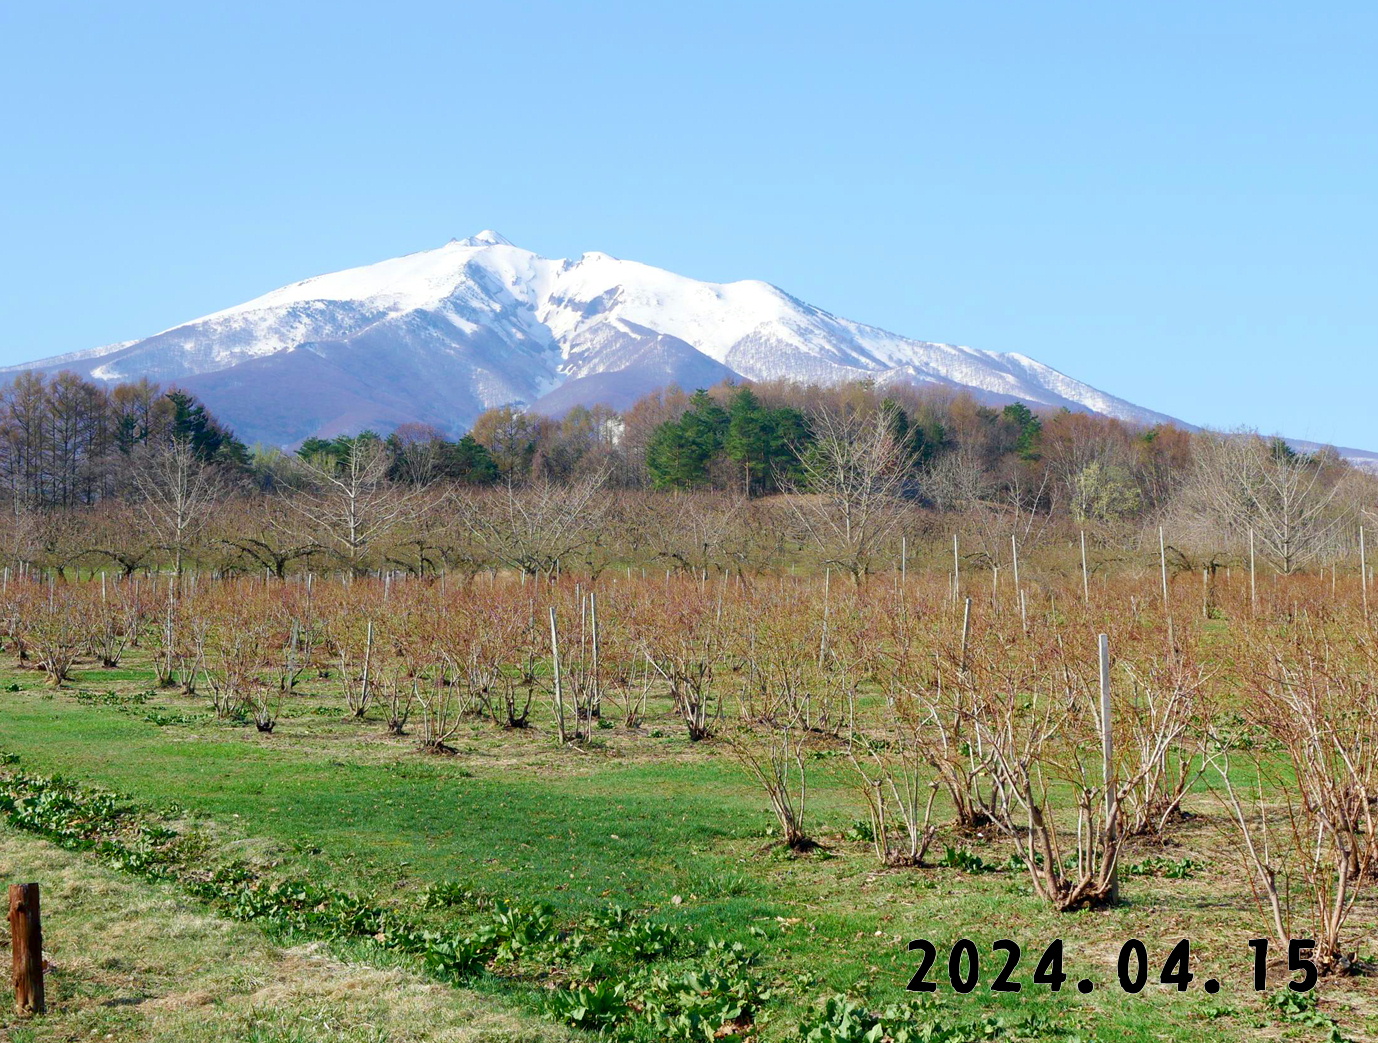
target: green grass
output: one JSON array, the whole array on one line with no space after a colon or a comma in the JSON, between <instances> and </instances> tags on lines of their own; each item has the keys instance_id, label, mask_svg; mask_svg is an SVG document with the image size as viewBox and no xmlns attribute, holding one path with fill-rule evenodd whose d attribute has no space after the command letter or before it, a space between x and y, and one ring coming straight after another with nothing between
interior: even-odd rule
<instances>
[{"instance_id":1,"label":"green grass","mask_svg":"<svg viewBox=\"0 0 1378 1043\"><path fill-rule=\"evenodd\" d=\"M0 869L7 878L32 877L42 880L45 950L52 965L45 976L49 1014L28 1020L0 1010L0 1038L17 1043L44 1043L80 1039L139 1041L146 1043L385 1043L392 1040L555 1043L568 1037L558 1028L472 991L431 984L404 968L371 966L337 958L320 944L281 949L253 927L216 918L169 886L149 883L105 868L88 856L70 853L32 836L0 827Z\"/></svg>"},{"instance_id":2,"label":"green grass","mask_svg":"<svg viewBox=\"0 0 1378 1043\"><path fill-rule=\"evenodd\" d=\"M505 732L479 722L455 740L455 757L423 756L406 740L387 739L379 721L360 722L313 711L335 705L323 683L311 694L295 696L273 736L208 719L160 727L146 719L147 709L204 713L201 700L160 695L145 705L77 701L73 690L142 692L151 679L138 665L116 671L82 670L64 692L44 690L33 673L0 673L0 689L17 680L25 690L1 696L0 748L20 754L25 770L64 775L126 793L157 806L179 805L213 821L225 842L275 861L281 871L394 899L417 895L427 883L450 881L511 898L545 901L570 918L616 903L654 912L656 918L763 948L762 972L778 986L765 1036L784 1039L799 1016L829 994L845 993L877 1005L902 998L915 962L905 945L913 937L931 938L943 955L931 978L942 979L947 947L963 936L978 943L986 982L999 967L990 943L1005 936L1024 946L1021 994L941 993L962 1016L1045 1014L1065 1028L1104 1039L1243 1039L1278 1026L1251 989L1247 939L1259 933L1245 883L1228 869L1226 855L1200 818L1166 854L1209 864L1190 879L1128 878L1123 906L1107 913L1054 915L1036 901L1021 873L965 874L952 869L880 871L868 846L842 837L863 811L842 778L839 757L814 761L812 814L826 850L806 857L788 856L768 841L768 806L724 746L688 743L665 716L648 723L667 737L602 730L592 751L556 750L545 731ZM1198 982L1215 975L1224 985L1216 998L1194 988L1183 996L1153 984L1137 997L1111 988L1120 943L1139 936L1159 964L1179 937L1193 939ZM1327 1007L1348 1030L1363 1032L1369 986L1361 979L1326 987ZM1068 985L1056 996L1028 982L1038 955L1053 938L1066 939ZM1009 850L984 838L944 838L1002 863ZM1101 986L1087 997L1072 987L1084 975ZM514 989L515 1000L535 1004L537 990Z\"/></svg>"}]
</instances>

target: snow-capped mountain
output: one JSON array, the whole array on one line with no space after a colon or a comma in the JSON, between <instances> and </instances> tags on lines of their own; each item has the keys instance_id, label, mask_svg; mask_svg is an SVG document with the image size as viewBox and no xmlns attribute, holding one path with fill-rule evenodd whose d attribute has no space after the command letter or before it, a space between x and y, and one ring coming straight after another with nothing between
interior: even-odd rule
<instances>
[{"instance_id":1,"label":"snow-capped mountain","mask_svg":"<svg viewBox=\"0 0 1378 1043\"><path fill-rule=\"evenodd\" d=\"M147 378L195 391L247 441L282 444L369 427L386 431L405 421L423 421L457 434L485 408L514 403L557 415L577 404L624 406L648 391L674 383L691 390L731 378L829 383L865 377L969 390L988 401L1087 410L1147 425L1171 419L1090 387L1024 356L914 340L826 313L764 282L706 283L594 251L572 260L546 259L486 231L431 250L308 279L140 340L47 359L18 369L71 370L107 383Z\"/></svg>"}]
</instances>

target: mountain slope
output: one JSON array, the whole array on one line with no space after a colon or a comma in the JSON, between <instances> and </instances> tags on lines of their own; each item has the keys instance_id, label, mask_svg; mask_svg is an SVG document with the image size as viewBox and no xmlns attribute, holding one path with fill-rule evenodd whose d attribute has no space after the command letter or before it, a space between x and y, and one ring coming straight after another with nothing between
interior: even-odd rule
<instances>
[{"instance_id":1,"label":"mountain slope","mask_svg":"<svg viewBox=\"0 0 1378 1043\"><path fill-rule=\"evenodd\" d=\"M435 249L298 282L144 339L66 355L7 370L74 371L107 383L144 377L194 390L247 440L281 444L368 427L386 430L408 420L426 421L450 432L462 431L486 407L518 403L557 415L578 404L623 407L646 392L673 382L690 389L731 378L829 383L866 377L968 390L987 400L1092 411L1147 425L1171 419L1102 392L1024 356L919 341L831 315L763 282L707 283L597 252L567 261L543 258L489 231Z\"/></svg>"}]
</instances>

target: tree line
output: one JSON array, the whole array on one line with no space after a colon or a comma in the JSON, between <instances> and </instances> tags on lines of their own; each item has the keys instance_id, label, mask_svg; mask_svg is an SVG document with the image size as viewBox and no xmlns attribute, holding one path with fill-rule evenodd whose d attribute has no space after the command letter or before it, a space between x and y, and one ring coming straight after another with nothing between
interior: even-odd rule
<instances>
[{"instance_id":1,"label":"tree line","mask_svg":"<svg viewBox=\"0 0 1378 1043\"><path fill-rule=\"evenodd\" d=\"M722 385L690 394L673 387L646 396L625 411L578 408L556 420L507 407L488 411L458 440L421 424L305 442L295 452L245 445L192 395L143 381L104 388L66 372L50 378L26 372L0 391L0 495L7 497L5 557L50 568L182 569L188 559L215 570L337 568L355 572L392 568L418 573L503 567L545 575L576 564L593 570L613 563L749 572L801 565L838 569L861 580L912 547L962 533L960 552L981 567L1001 567L1016 552L1086 529L1104 546L1137 547L1166 527L1180 562L1216 568L1239 558L1246 543L1283 574L1353 556L1359 525L1378 521L1375 481L1328 449L1309 454L1252 433L1193 433L1168 425L1143 428L1091 414L1033 411L1017 401L996 409L965 395L864 382L832 387L786 384Z\"/></svg>"}]
</instances>

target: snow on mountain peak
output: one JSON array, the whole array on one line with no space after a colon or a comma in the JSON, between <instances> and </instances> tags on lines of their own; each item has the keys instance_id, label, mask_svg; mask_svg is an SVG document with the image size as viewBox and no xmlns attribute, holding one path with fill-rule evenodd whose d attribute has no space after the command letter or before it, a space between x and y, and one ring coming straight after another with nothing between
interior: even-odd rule
<instances>
[{"instance_id":1,"label":"snow on mountain peak","mask_svg":"<svg viewBox=\"0 0 1378 1043\"><path fill-rule=\"evenodd\" d=\"M494 246L513 246L511 242L499 233L490 229L485 229L473 235L461 240L451 240L459 245L469 247Z\"/></svg>"},{"instance_id":2,"label":"snow on mountain peak","mask_svg":"<svg viewBox=\"0 0 1378 1043\"><path fill-rule=\"evenodd\" d=\"M306 279L139 341L38 362L32 367L55 372L69 367L102 381L148 378L178 384L204 396L210 407L249 440L284 445L311 435L418 421L461 432L486 407L519 403L540 410L600 403L623 409L640 395L673 382L690 389L730 378L828 383L865 377L971 390L997 403L1017 399L1035 406L1082 408L1147 423L1166 418L1103 393L1023 356L918 341L824 312L763 281L709 283L595 250L572 260L552 260L516 246L491 228L436 248Z\"/></svg>"}]
</instances>

